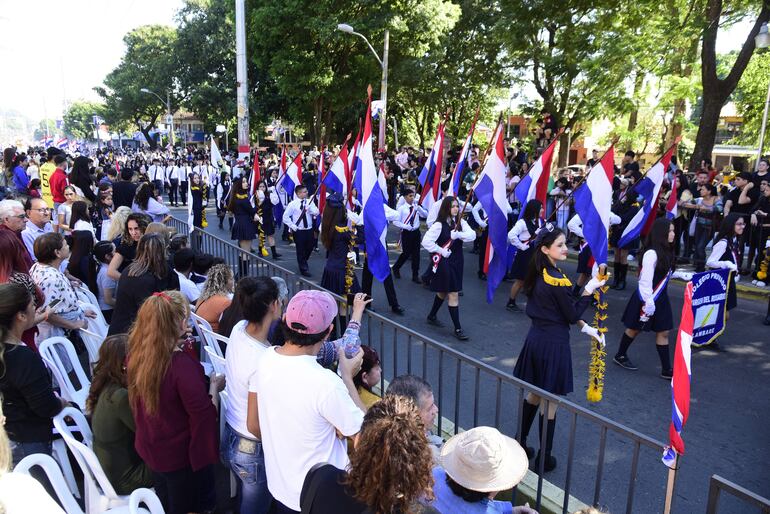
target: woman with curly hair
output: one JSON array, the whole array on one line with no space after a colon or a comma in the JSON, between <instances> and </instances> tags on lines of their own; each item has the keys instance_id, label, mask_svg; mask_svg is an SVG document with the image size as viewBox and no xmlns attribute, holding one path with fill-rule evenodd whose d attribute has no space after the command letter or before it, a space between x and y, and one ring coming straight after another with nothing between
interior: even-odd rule
<instances>
[{"instance_id":1,"label":"woman with curly hair","mask_svg":"<svg viewBox=\"0 0 770 514\"><path fill-rule=\"evenodd\" d=\"M128 346L128 337L123 333L106 338L99 350L99 360L95 367L88 398L86 402L87 411L91 414L94 451L106 475L118 494L130 494L133 490L143 487L152 487L152 476L150 471L135 450L134 443L136 429L128 398L126 367L125 364Z\"/></svg>"},{"instance_id":2,"label":"woman with curly hair","mask_svg":"<svg viewBox=\"0 0 770 514\"><path fill-rule=\"evenodd\" d=\"M139 241L144 234L148 226L152 221L150 217L141 213L130 212L126 219L121 237L116 243L116 251L111 261L107 272L109 277L116 281L120 279L121 274L133 261L136 256Z\"/></svg>"},{"instance_id":3,"label":"woman with curly hair","mask_svg":"<svg viewBox=\"0 0 770 514\"><path fill-rule=\"evenodd\" d=\"M317 465L310 470L305 479L300 499L303 514L348 513L406 514L437 513L435 509L418 501L433 499L432 456L425 433L425 429L416 406L411 399L396 395L386 395L382 400L374 404L365 415L348 471L343 471L329 464Z\"/></svg>"},{"instance_id":4,"label":"woman with curly hair","mask_svg":"<svg viewBox=\"0 0 770 514\"><path fill-rule=\"evenodd\" d=\"M207 321L211 326L213 331L218 333L219 323L223 313L230 305L232 301L234 289L234 278L232 270L227 264L219 264L211 267L209 271L201 294L197 301L196 313Z\"/></svg>"}]
</instances>

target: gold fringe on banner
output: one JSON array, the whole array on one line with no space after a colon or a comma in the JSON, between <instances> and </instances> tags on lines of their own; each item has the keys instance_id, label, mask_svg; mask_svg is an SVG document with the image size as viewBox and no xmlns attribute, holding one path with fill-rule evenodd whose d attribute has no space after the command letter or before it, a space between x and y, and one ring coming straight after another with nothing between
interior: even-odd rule
<instances>
[{"instance_id":1,"label":"gold fringe on banner","mask_svg":"<svg viewBox=\"0 0 770 514\"><path fill-rule=\"evenodd\" d=\"M591 344L591 356L589 366L589 382L586 396L588 401L594 403L601 401L604 387L605 361L606 353L600 342L592 337ZM592 325L595 328L602 334L606 334L607 330L606 325L608 305L605 294L610 286L605 285L594 292L594 297L597 302L597 306ZM607 280L609 276L606 272L597 276L601 280Z\"/></svg>"}]
</instances>

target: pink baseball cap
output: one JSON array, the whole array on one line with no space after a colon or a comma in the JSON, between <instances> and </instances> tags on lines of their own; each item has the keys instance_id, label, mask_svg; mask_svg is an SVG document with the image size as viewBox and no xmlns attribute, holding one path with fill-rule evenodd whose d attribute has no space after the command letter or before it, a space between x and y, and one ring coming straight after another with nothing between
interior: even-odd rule
<instances>
[{"instance_id":1,"label":"pink baseball cap","mask_svg":"<svg viewBox=\"0 0 770 514\"><path fill-rule=\"evenodd\" d=\"M294 295L289 302L284 317L285 322L289 328L303 334L317 334L326 331L338 314L338 306L332 296L327 292L312 290L303 290Z\"/></svg>"}]
</instances>

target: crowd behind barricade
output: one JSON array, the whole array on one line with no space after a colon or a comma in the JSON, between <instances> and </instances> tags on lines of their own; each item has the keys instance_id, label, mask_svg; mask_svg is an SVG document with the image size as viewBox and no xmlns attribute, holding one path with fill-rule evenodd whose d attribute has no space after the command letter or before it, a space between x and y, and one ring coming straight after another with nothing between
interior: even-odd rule
<instances>
[{"instance_id":1,"label":"crowd behind barricade","mask_svg":"<svg viewBox=\"0 0 770 514\"><path fill-rule=\"evenodd\" d=\"M432 431L437 411L430 385L416 376L397 377L385 392L379 390L381 366L378 354L360 341L359 331L363 309L370 308L372 280L363 248L361 206L354 187L349 199L333 194L318 201L319 169L329 170L340 149L303 153L301 182L289 196L281 184L284 163L297 157L297 149L255 154L261 176L254 180L254 163L229 157L212 164L207 152L195 149L146 151L107 150L72 157L54 148L23 153L5 149L0 222L0 386L11 453L0 459L0 475L30 454L52 454L52 420L71 404L89 416L93 438L89 445L117 495L153 486L167 512L207 512L216 509L215 471L222 461L237 479L237 501L241 512L510 512L511 505L493 498L520 482L535 451L525 445L541 399L530 394L525 401L519 443L486 426L470 430L445 442ZM645 292L645 284L656 284L679 263L692 262L696 271L726 266L764 286L768 261L766 249L770 195L768 160L761 159L757 173L717 174L706 161L695 173L684 173L673 158L660 202L660 217L641 249L638 241L619 248L619 235L640 207L633 186L643 177L633 152L628 151L616 171L613 186L614 289L625 289L629 259L649 263L648 276L640 276L640 301L627 307L626 329L614 362L633 371L627 349L640 330L656 331L663 378L671 378L668 344L671 306ZM510 241L518 250L506 278L513 282L507 308L515 312L520 289L529 297L526 312L534 321L513 374L561 396L573 391L568 326L577 322L585 333L599 337L580 317L599 283L584 266L574 292L585 286L582 297L571 297L570 282L555 265L566 257L567 243L584 250L571 198L583 177L566 169L552 178L546 206L535 200L520 206L513 191L532 163L523 146L506 143ZM429 209L421 208L419 175L427 153L406 147L376 156L383 174L389 220L399 229L402 253L384 284L391 311L401 315L393 279L410 259L413 278L436 293L426 322L441 326L437 315L445 300L457 339L468 339L460 323L464 242L480 255L478 275L482 281L487 219L471 189L482 169L478 147L472 147L456 198L448 195ZM206 207L212 199L221 229L227 218L232 237L243 250L278 260L276 232L296 246L298 271L309 277L308 262L321 241L328 254L321 286L348 298L353 310L348 319L327 292L303 291L290 298L282 280L250 277L245 259L234 270L219 257L201 252L200 235L175 233L167 227L171 207L191 205L192 225L207 228ZM540 428L545 434L545 471L557 466L552 454L555 411L540 412ZM458 152L455 148L441 174L441 190L449 190ZM538 342L545 335L568 349L544 354ZM675 191L679 210L670 222L664 221L669 197ZM420 276L420 247L434 255L428 270ZM555 361L557 371L544 377L538 366ZM331 335L338 315L345 332L336 340ZM554 135L544 130L536 154ZM362 285L351 271L351 261L362 271ZM639 310L652 322L639 326ZM421 218L427 218L428 231L421 235Z\"/></svg>"}]
</instances>

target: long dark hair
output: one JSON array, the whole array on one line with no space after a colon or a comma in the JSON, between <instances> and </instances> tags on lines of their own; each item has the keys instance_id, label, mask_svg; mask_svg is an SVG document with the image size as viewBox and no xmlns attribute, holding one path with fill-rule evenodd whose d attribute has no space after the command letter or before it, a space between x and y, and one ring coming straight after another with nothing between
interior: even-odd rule
<instances>
[{"instance_id":1,"label":"long dark hair","mask_svg":"<svg viewBox=\"0 0 770 514\"><path fill-rule=\"evenodd\" d=\"M722 239L727 239L728 245L732 245L733 238L735 237L735 232L734 227L737 222L743 215L736 213L731 213L725 216L715 237L713 242L715 243Z\"/></svg>"},{"instance_id":2,"label":"long dark hair","mask_svg":"<svg viewBox=\"0 0 770 514\"><path fill-rule=\"evenodd\" d=\"M89 172L89 158L84 156L79 156L74 159L72 169L69 176L70 183L77 184L90 184L92 181Z\"/></svg>"},{"instance_id":3,"label":"long dark hair","mask_svg":"<svg viewBox=\"0 0 770 514\"><path fill-rule=\"evenodd\" d=\"M74 201L71 208L70 227L73 228L76 222L81 220L90 223L91 221L88 211L87 204L83 201Z\"/></svg>"},{"instance_id":4,"label":"long dark hair","mask_svg":"<svg viewBox=\"0 0 770 514\"><path fill-rule=\"evenodd\" d=\"M322 218L321 237L322 244L327 250L331 249L337 226L343 227L347 227L347 216L345 207L334 207L327 204L324 210Z\"/></svg>"},{"instance_id":5,"label":"long dark hair","mask_svg":"<svg viewBox=\"0 0 770 514\"><path fill-rule=\"evenodd\" d=\"M94 239L92 232L85 230L72 231L71 237L72 241L71 253L67 269L71 274L86 284L94 294L98 294L98 288L96 283L97 269L96 262L93 258ZM82 264L85 262L85 270Z\"/></svg>"},{"instance_id":6,"label":"long dark hair","mask_svg":"<svg viewBox=\"0 0 770 514\"><path fill-rule=\"evenodd\" d=\"M16 314L20 312L25 311L32 298L25 286L15 283L0 284L0 377L4 376L5 372L4 354L5 348L5 340L13 325Z\"/></svg>"},{"instance_id":7,"label":"long dark hair","mask_svg":"<svg viewBox=\"0 0 770 514\"><path fill-rule=\"evenodd\" d=\"M523 289L527 297L531 297L538 277L542 275L543 270L553 266L548 256L540 250L544 247L549 247L561 236L565 234L560 228L555 228L549 232L546 232L543 236L536 239L533 244L534 248L534 254L530 260L529 268L523 284ZM530 202L537 200L531 200Z\"/></svg>"},{"instance_id":8,"label":"long dark hair","mask_svg":"<svg viewBox=\"0 0 770 514\"><path fill-rule=\"evenodd\" d=\"M142 183L137 189L135 194L134 201L141 210L147 210L149 201L153 196L153 186L148 183Z\"/></svg>"},{"instance_id":9,"label":"long dark hair","mask_svg":"<svg viewBox=\"0 0 770 514\"><path fill-rule=\"evenodd\" d=\"M446 196L442 201L436 220L443 223L449 218L451 217L451 213L452 203L458 199L453 196Z\"/></svg>"},{"instance_id":10,"label":"long dark hair","mask_svg":"<svg viewBox=\"0 0 770 514\"><path fill-rule=\"evenodd\" d=\"M245 194L248 192L248 188L243 190L242 182L244 177L243 176L232 182L230 194L230 198L228 204L228 211L234 212L235 203L236 199L236 195L241 194Z\"/></svg>"},{"instance_id":11,"label":"long dark hair","mask_svg":"<svg viewBox=\"0 0 770 514\"><path fill-rule=\"evenodd\" d=\"M656 219L645 241L642 254L648 250L655 250L657 257L656 270L666 272L672 269L675 264L674 245L668 241L669 234L672 221L662 216L661 218Z\"/></svg>"},{"instance_id":12,"label":"long dark hair","mask_svg":"<svg viewBox=\"0 0 770 514\"><path fill-rule=\"evenodd\" d=\"M535 219L539 218L540 212L542 208L542 204L538 199L532 199L527 202L522 215L522 219L526 222L530 222Z\"/></svg>"}]
</instances>

